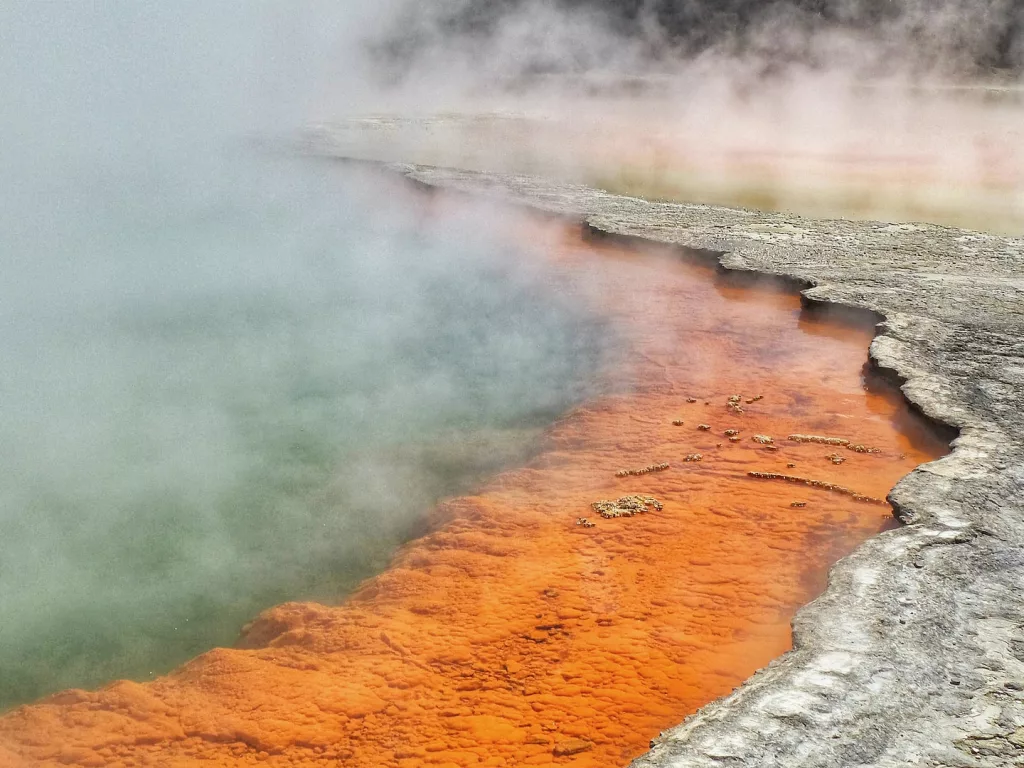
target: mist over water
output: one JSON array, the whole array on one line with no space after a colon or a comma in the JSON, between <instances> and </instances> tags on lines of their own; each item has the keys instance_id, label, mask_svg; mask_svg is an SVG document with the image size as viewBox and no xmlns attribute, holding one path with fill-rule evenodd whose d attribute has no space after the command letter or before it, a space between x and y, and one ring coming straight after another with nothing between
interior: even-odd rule
<instances>
[{"instance_id":1,"label":"mist over water","mask_svg":"<svg viewBox=\"0 0 1024 768\"><path fill-rule=\"evenodd\" d=\"M66 3L7 7L2 64L13 107L5 118L0 243L5 265L0 302L0 709L69 686L96 686L116 677L147 678L216 645L231 644L257 611L290 598L338 601L360 579L379 569L433 503L530 454L542 425L589 393L594 372L613 348L605 330L568 303L521 239L507 236L516 218L466 203L430 201L376 174L262 148L250 136L278 136L303 119L301 92L283 86L313 81L309 41L321 33L297 8L290 43L273 34L280 19L268 3L219 7Z\"/></svg>"}]
</instances>

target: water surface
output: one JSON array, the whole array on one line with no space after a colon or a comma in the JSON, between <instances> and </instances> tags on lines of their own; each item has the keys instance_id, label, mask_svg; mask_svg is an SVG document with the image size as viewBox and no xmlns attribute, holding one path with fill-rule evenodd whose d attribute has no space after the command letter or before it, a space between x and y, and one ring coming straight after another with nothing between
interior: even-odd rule
<instances>
[{"instance_id":1,"label":"water surface","mask_svg":"<svg viewBox=\"0 0 1024 768\"><path fill-rule=\"evenodd\" d=\"M0 708L70 686L96 686L116 677L147 678L215 645L233 643L241 626L263 608L291 599L340 600L357 581L384 566L392 550L439 497L469 489L477 479L530 454L538 428L588 393L593 370L609 347L597 324L562 299L529 252L496 235L515 221L483 208L429 199L396 182L335 164L227 144L175 168L166 165L104 166L26 181L17 205L4 211L3 247L11 257L0 293L0 462Z\"/></svg>"}]
</instances>

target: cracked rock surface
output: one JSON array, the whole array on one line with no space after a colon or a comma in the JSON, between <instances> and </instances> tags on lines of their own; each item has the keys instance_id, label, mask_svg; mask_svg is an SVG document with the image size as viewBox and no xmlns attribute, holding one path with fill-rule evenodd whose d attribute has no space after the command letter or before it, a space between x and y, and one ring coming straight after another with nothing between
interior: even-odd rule
<instances>
[{"instance_id":1,"label":"cracked rock surface","mask_svg":"<svg viewBox=\"0 0 1024 768\"><path fill-rule=\"evenodd\" d=\"M708 705L652 742L651 751L633 763L634 768L701 766L1024 766L1024 413L1024 240L935 226L823 220L702 205L657 203L530 177L397 165L390 167L423 184L483 195L582 220L591 231L679 245L717 258L724 269L799 280L806 301L866 308L884 318L869 353L875 364L903 380L903 393L926 415L960 430L951 455L916 469L893 489L890 499L906 527L877 536L834 567L827 592L801 611L794 620L794 650L769 665L729 696Z\"/></svg>"}]
</instances>

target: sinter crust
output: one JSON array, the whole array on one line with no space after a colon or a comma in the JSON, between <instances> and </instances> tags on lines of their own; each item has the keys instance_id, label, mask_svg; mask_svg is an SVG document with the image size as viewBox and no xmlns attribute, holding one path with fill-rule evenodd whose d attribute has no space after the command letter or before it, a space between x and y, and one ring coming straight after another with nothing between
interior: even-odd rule
<instances>
[{"instance_id":1,"label":"sinter crust","mask_svg":"<svg viewBox=\"0 0 1024 768\"><path fill-rule=\"evenodd\" d=\"M870 349L871 362L903 381L904 394L927 416L961 430L951 455L915 470L898 484L889 497L907 526L873 538L833 568L827 593L800 611L793 622L795 649L756 674L732 695L708 705L652 742L652 750L633 763L634 768L689 766L969 766L1024 765L1024 393L1024 240L928 225L818 220L702 205L657 203L527 176L499 175L397 164L390 167L423 184L485 195L582 220L592 232L669 243L712 254L725 269L794 279L810 304L867 308L885 319Z\"/></svg>"}]
</instances>

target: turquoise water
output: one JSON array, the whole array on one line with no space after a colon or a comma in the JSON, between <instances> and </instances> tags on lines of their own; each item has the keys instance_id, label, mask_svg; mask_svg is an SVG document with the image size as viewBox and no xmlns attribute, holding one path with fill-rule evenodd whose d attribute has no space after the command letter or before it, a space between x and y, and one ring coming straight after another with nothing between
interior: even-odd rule
<instances>
[{"instance_id":1,"label":"turquoise water","mask_svg":"<svg viewBox=\"0 0 1024 768\"><path fill-rule=\"evenodd\" d=\"M71 686L95 686L121 676L145 680L210 647L234 642L241 626L264 607L292 599L340 600L357 581L378 570L438 498L465 490L495 470L528 457L542 425L591 392L588 382L611 351L605 330L561 298L559 282L507 234L511 215L468 206L430 203L399 184L333 163L229 145L175 168L162 163L25 179L0 216L7 262L0 294L0 524L0 708Z\"/></svg>"}]
</instances>

